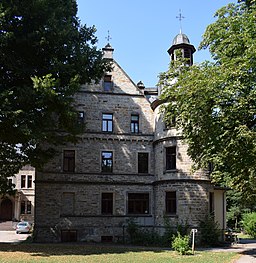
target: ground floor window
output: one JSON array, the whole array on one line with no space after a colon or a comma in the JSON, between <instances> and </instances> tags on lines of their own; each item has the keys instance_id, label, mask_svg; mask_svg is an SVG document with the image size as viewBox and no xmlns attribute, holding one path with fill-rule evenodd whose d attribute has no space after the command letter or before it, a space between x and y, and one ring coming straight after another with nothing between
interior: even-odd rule
<instances>
[{"instance_id":1,"label":"ground floor window","mask_svg":"<svg viewBox=\"0 0 256 263\"><path fill-rule=\"evenodd\" d=\"M101 208L101 213L104 214L113 214L113 193L102 193Z\"/></svg>"},{"instance_id":2,"label":"ground floor window","mask_svg":"<svg viewBox=\"0 0 256 263\"><path fill-rule=\"evenodd\" d=\"M149 212L149 193L128 193L128 214L148 214Z\"/></svg>"},{"instance_id":3,"label":"ground floor window","mask_svg":"<svg viewBox=\"0 0 256 263\"><path fill-rule=\"evenodd\" d=\"M169 214L176 214L177 210L177 206L176 193L175 191L170 191L172 192L166 192L166 213Z\"/></svg>"},{"instance_id":4,"label":"ground floor window","mask_svg":"<svg viewBox=\"0 0 256 263\"><path fill-rule=\"evenodd\" d=\"M31 201L21 201L20 213L23 214L31 214L31 210L32 206Z\"/></svg>"}]
</instances>

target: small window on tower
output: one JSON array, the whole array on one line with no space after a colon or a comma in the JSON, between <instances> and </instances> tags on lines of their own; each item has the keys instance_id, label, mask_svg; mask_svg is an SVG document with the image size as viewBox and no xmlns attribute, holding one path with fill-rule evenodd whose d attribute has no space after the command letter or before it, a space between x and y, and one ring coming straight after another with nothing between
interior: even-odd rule
<instances>
[{"instance_id":1,"label":"small window on tower","mask_svg":"<svg viewBox=\"0 0 256 263\"><path fill-rule=\"evenodd\" d=\"M110 75L105 75L104 77L104 81L103 85L104 91L111 91L113 87L112 76Z\"/></svg>"}]
</instances>

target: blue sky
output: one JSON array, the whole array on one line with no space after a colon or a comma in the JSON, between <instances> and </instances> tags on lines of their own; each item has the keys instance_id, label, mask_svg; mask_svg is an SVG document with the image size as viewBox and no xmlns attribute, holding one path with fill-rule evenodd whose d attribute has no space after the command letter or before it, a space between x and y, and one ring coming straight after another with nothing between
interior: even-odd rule
<instances>
[{"instance_id":1,"label":"blue sky","mask_svg":"<svg viewBox=\"0 0 256 263\"><path fill-rule=\"evenodd\" d=\"M170 59L167 50L171 45L173 38L180 32L180 22L178 18L180 10L182 14L185 18L182 21L182 32L188 36L191 42L197 49L202 39L202 36L207 26L215 21L214 14L219 8L235 1L229 0L144 0L78 0L78 16L83 24L90 26L95 25L97 30L96 35L98 39L97 47L101 50L107 43L108 30L110 33L110 43L114 49L114 58L135 83L142 81L146 87L153 87L157 84L159 72L167 71ZM210 55L208 51L197 51L194 55L194 63L198 63L206 60L210 60Z\"/></svg>"}]
</instances>

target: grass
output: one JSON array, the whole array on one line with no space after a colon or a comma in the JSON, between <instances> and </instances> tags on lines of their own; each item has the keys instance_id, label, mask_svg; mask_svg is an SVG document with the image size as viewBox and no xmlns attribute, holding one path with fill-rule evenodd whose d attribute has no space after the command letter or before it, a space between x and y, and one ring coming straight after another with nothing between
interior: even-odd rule
<instances>
[{"instance_id":1,"label":"grass","mask_svg":"<svg viewBox=\"0 0 256 263\"><path fill-rule=\"evenodd\" d=\"M176 253L176 252L168 250L137 247L106 245L71 244L37 244L31 243L9 244L2 244L0 246L0 262L3 263L46 263L71 263L81 262L92 263L135 263L139 262L148 263L162 263L166 262L181 263L185 262L208 263L230 263L240 256L233 252L216 252L204 251L196 252L195 255L181 256Z\"/></svg>"}]
</instances>

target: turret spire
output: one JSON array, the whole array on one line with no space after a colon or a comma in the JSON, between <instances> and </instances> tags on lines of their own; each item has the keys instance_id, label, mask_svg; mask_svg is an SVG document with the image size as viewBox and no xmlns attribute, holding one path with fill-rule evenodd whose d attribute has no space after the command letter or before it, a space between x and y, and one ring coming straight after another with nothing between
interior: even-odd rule
<instances>
[{"instance_id":1,"label":"turret spire","mask_svg":"<svg viewBox=\"0 0 256 263\"><path fill-rule=\"evenodd\" d=\"M182 19L186 18L183 16L182 17L181 9L179 9L179 15L175 17L178 19L179 19L180 23L180 34L182 34L182 22L181 24Z\"/></svg>"}]
</instances>

